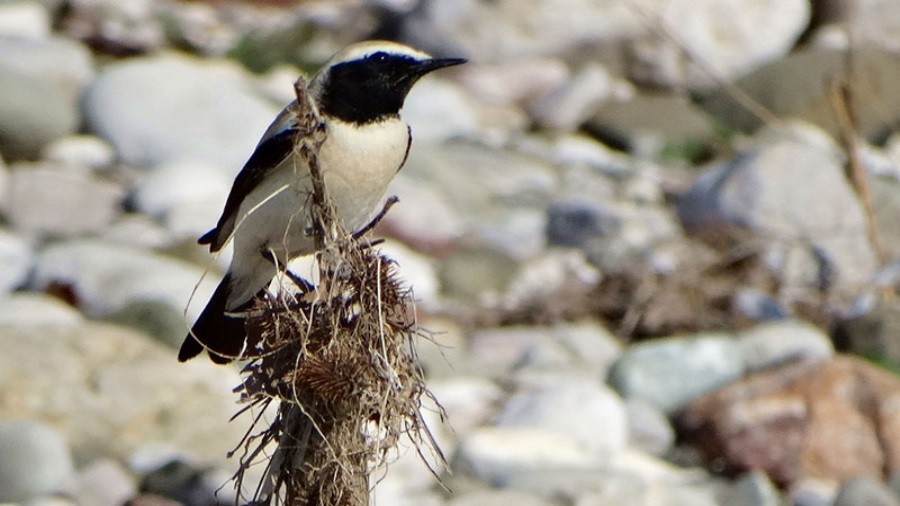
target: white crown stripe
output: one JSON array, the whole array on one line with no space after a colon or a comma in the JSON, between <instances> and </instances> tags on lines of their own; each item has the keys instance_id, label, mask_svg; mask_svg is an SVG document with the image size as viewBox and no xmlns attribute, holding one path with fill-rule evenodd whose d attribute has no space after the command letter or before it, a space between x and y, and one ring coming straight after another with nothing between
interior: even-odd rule
<instances>
[{"instance_id":1,"label":"white crown stripe","mask_svg":"<svg viewBox=\"0 0 900 506\"><path fill-rule=\"evenodd\" d=\"M426 60L431 59L430 55L401 44L389 41L370 41L363 43L354 45L336 54L330 61L330 65L363 59L379 51L394 55L411 57L417 60Z\"/></svg>"}]
</instances>

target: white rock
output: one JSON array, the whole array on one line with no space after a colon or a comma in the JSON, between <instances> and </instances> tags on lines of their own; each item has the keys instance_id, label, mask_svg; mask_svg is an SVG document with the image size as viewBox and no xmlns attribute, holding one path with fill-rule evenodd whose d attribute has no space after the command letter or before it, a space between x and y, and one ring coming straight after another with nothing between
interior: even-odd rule
<instances>
[{"instance_id":1,"label":"white rock","mask_svg":"<svg viewBox=\"0 0 900 506\"><path fill-rule=\"evenodd\" d=\"M482 490L473 492L461 494L455 494L453 498L447 503L447 506L486 506L505 505L528 506L550 506L555 503L548 502L533 495L518 491L504 490Z\"/></svg>"},{"instance_id":2,"label":"white rock","mask_svg":"<svg viewBox=\"0 0 900 506\"><path fill-rule=\"evenodd\" d=\"M600 458L609 456L625 448L628 441L628 431L627 416L624 403L616 394L598 382L587 380L568 380L538 388L532 391L524 391L514 394L504 406L496 422L498 426L534 428L558 433L575 439L581 448Z\"/></svg>"},{"instance_id":3,"label":"white rock","mask_svg":"<svg viewBox=\"0 0 900 506\"><path fill-rule=\"evenodd\" d=\"M4 265L0 272L0 294L9 292L26 282L33 263L33 254L31 245L24 239L8 230L0 229L0 265Z\"/></svg>"},{"instance_id":4,"label":"white rock","mask_svg":"<svg viewBox=\"0 0 900 506\"><path fill-rule=\"evenodd\" d=\"M449 201L446 194L438 186L426 181L417 181L405 176L403 170L390 184L387 194L399 196L400 200L386 215L380 226L387 228L390 234L419 250L425 251L440 250L450 247L452 243L462 236L465 230L463 218Z\"/></svg>"},{"instance_id":5,"label":"white rock","mask_svg":"<svg viewBox=\"0 0 900 506\"><path fill-rule=\"evenodd\" d=\"M41 39L45 38L50 34L51 28L50 17L46 7L35 1L21 0L0 3L0 36L8 36Z\"/></svg>"},{"instance_id":6,"label":"white rock","mask_svg":"<svg viewBox=\"0 0 900 506\"><path fill-rule=\"evenodd\" d=\"M492 64L471 62L459 68L459 80L479 101L493 105L512 105L521 104L563 86L571 77L571 71L561 60L547 58L537 58L533 59L518 59L514 61Z\"/></svg>"},{"instance_id":7,"label":"white rock","mask_svg":"<svg viewBox=\"0 0 900 506\"><path fill-rule=\"evenodd\" d=\"M846 18L840 20L844 27L852 32L853 44L869 44L883 47L894 53L900 52L900 36L897 31L900 27L900 6L892 0L854 0L852 9L847 7L844 11Z\"/></svg>"},{"instance_id":8,"label":"white rock","mask_svg":"<svg viewBox=\"0 0 900 506\"><path fill-rule=\"evenodd\" d=\"M479 113L472 97L467 94L465 90L452 82L436 78L430 78L422 81L411 90L404 104L403 117L413 127L413 136L416 142L436 143L455 138L475 137L479 129Z\"/></svg>"},{"instance_id":9,"label":"white rock","mask_svg":"<svg viewBox=\"0 0 900 506\"><path fill-rule=\"evenodd\" d=\"M491 2L471 0L427 0L406 20L403 37L426 50L448 52L487 62L504 62L526 57L566 54L574 48L639 33L643 21L639 12L623 2L598 2L591 0L502 0Z\"/></svg>"},{"instance_id":10,"label":"white rock","mask_svg":"<svg viewBox=\"0 0 900 506\"><path fill-rule=\"evenodd\" d=\"M170 234L162 225L148 215L132 213L122 215L106 228L102 232L100 237L108 242L120 244L141 249L162 249L172 245L174 241Z\"/></svg>"},{"instance_id":11,"label":"white rock","mask_svg":"<svg viewBox=\"0 0 900 506\"><path fill-rule=\"evenodd\" d=\"M54 297L37 293L25 292L19 292L0 298L0 325L30 326L53 325L75 325L82 322L83 318L75 309Z\"/></svg>"},{"instance_id":12,"label":"white rock","mask_svg":"<svg viewBox=\"0 0 900 506\"><path fill-rule=\"evenodd\" d=\"M28 419L6 419L0 423L0 502L24 502L45 495L67 491L71 485L74 473L72 458L68 444L60 433L52 427L42 422Z\"/></svg>"},{"instance_id":13,"label":"white rock","mask_svg":"<svg viewBox=\"0 0 900 506\"><path fill-rule=\"evenodd\" d=\"M44 148L42 157L46 160L67 166L85 167L97 170L111 166L115 160L115 152L109 144L100 138L90 135L78 135L58 139Z\"/></svg>"},{"instance_id":14,"label":"white rock","mask_svg":"<svg viewBox=\"0 0 900 506\"><path fill-rule=\"evenodd\" d=\"M139 180L132 195L133 203L141 212L163 219L171 235L176 238L195 238L213 227L218 220L232 184L231 178L220 169L205 163L183 160L166 163L147 173Z\"/></svg>"},{"instance_id":15,"label":"white rock","mask_svg":"<svg viewBox=\"0 0 900 506\"><path fill-rule=\"evenodd\" d=\"M31 418L59 421L56 426L76 453L82 455L104 455L123 461L139 448L153 442L165 442L178 448L182 454L195 455L201 462L232 467L225 457L248 429L249 417L244 415L229 424L229 418L239 410L232 388L240 382L236 369L216 366L208 360L194 360L183 365L177 362L174 350L154 342L147 336L122 327L85 321L82 325L46 326L36 333L33 327L0 326L0 347L6 350L0 357L0 369L5 387L0 397L0 418Z\"/></svg>"},{"instance_id":16,"label":"white rock","mask_svg":"<svg viewBox=\"0 0 900 506\"><path fill-rule=\"evenodd\" d=\"M665 414L655 406L639 399L630 399L626 402L629 430L629 441L631 446L641 451L658 456L662 456L672 448L675 440L675 433Z\"/></svg>"},{"instance_id":17,"label":"white rock","mask_svg":"<svg viewBox=\"0 0 900 506\"><path fill-rule=\"evenodd\" d=\"M637 40L631 52L635 60L630 72L639 80L649 80L657 84L669 86L687 85L693 88L701 88L732 79L788 53L808 25L811 13L809 2L805 0L701 0L699 1L659 2L644 11L659 19L652 21L664 25L664 30L650 28L645 36Z\"/></svg>"},{"instance_id":18,"label":"white rock","mask_svg":"<svg viewBox=\"0 0 900 506\"><path fill-rule=\"evenodd\" d=\"M477 426L484 424L494 411L494 407L504 395L502 389L495 383L489 380L475 377L457 377L440 380L429 381L428 387L446 411L450 425L457 435L464 435Z\"/></svg>"},{"instance_id":19,"label":"white rock","mask_svg":"<svg viewBox=\"0 0 900 506\"><path fill-rule=\"evenodd\" d=\"M176 160L191 159L217 167L232 177L239 171L261 136L280 109L253 92L249 80L229 64L218 61L205 61L173 54L162 54L157 56L133 59L111 65L86 90L84 100L86 119L92 131L111 142L124 162L140 167L151 167Z\"/></svg>"},{"instance_id":20,"label":"white rock","mask_svg":"<svg viewBox=\"0 0 900 506\"><path fill-rule=\"evenodd\" d=\"M142 300L163 302L181 311L191 302L187 310L186 328L200 312L211 294L218 279L215 275L206 273L199 267L171 258L150 252L94 240L73 240L48 247L39 253L32 286L40 290L53 282L72 285L80 306L87 315L96 317L106 315L119 310L131 303Z\"/></svg>"},{"instance_id":21,"label":"white rock","mask_svg":"<svg viewBox=\"0 0 900 506\"><path fill-rule=\"evenodd\" d=\"M752 370L761 369L787 361L797 359L826 360L833 357L835 353L832 341L824 331L806 322L795 320L781 320L760 324L742 331L738 335L738 343L748 369Z\"/></svg>"},{"instance_id":22,"label":"white rock","mask_svg":"<svg viewBox=\"0 0 900 506\"><path fill-rule=\"evenodd\" d=\"M398 272L405 285L412 288L418 305L425 307L435 304L440 290L440 284L435 265L432 259L416 252L394 241L388 241L378 247L387 256L397 262Z\"/></svg>"},{"instance_id":23,"label":"white rock","mask_svg":"<svg viewBox=\"0 0 900 506\"><path fill-rule=\"evenodd\" d=\"M124 504L137 494L137 484L135 478L128 473L122 466L113 460L101 459L90 464L79 474L75 493L79 504L102 506L118 506Z\"/></svg>"},{"instance_id":24,"label":"white rock","mask_svg":"<svg viewBox=\"0 0 900 506\"><path fill-rule=\"evenodd\" d=\"M51 37L43 40L37 40L18 38L0 38L0 65L51 85L60 91L66 99L74 102L78 100L83 87L93 79L95 74L93 57L85 46L74 40L61 37Z\"/></svg>"},{"instance_id":25,"label":"white rock","mask_svg":"<svg viewBox=\"0 0 900 506\"><path fill-rule=\"evenodd\" d=\"M10 195L6 211L11 224L24 233L32 235L50 235L68 237L101 231L113 220L120 210L120 204L125 192L120 186L90 175L56 166L19 164L10 172Z\"/></svg>"},{"instance_id":26,"label":"white rock","mask_svg":"<svg viewBox=\"0 0 900 506\"><path fill-rule=\"evenodd\" d=\"M583 469L595 467L598 463L594 456L574 438L558 432L524 427L490 427L477 430L463 438L456 459L457 465L470 470L478 478L495 486L503 486L509 478L517 473L529 470L556 469Z\"/></svg>"}]
</instances>

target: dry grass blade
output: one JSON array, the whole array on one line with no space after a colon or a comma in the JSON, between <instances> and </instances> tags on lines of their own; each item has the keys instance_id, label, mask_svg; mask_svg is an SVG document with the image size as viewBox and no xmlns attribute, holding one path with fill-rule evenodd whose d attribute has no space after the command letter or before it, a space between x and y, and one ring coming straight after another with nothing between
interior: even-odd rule
<instances>
[{"instance_id":1,"label":"dry grass blade","mask_svg":"<svg viewBox=\"0 0 900 506\"><path fill-rule=\"evenodd\" d=\"M244 383L237 389L257 414L254 426L237 446L242 455L235 481L241 491L249 467L266 465L263 480L251 495L240 499L257 504L322 505L363 505L369 503L369 472L384 464L401 437L409 437L422 453L441 454L420 416L421 400L429 395L414 355L414 338L417 332L412 292L399 280L395 264L335 222L319 170L316 154L326 131L307 98L304 83L298 81L297 88L301 129L311 135L301 135L296 149L309 164L313 180L312 217L317 229L319 285L308 294L285 293L258 301L246 320L251 342L258 342L253 359L243 367ZM275 418L265 427L258 413L274 401L279 403Z\"/></svg>"}]
</instances>

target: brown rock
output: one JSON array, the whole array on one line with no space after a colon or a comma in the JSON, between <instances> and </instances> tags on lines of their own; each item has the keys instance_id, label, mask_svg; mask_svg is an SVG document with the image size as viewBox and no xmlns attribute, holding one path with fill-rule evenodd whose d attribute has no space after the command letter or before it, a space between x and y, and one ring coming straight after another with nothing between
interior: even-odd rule
<instances>
[{"instance_id":1,"label":"brown rock","mask_svg":"<svg viewBox=\"0 0 900 506\"><path fill-rule=\"evenodd\" d=\"M687 441L696 445L711 463L729 473L738 473L754 469L764 470L778 484L786 487L803 477L840 481L857 476L869 476L881 480L900 466L900 379L858 358L843 356L828 362L795 362L755 374L696 400L676 417L676 424Z\"/></svg>"}]
</instances>

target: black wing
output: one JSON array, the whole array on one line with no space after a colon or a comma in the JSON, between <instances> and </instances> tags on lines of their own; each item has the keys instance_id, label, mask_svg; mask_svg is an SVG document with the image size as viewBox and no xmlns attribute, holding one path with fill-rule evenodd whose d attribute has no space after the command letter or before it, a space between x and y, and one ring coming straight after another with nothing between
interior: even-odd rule
<instances>
[{"instance_id":1,"label":"black wing","mask_svg":"<svg viewBox=\"0 0 900 506\"><path fill-rule=\"evenodd\" d=\"M223 212L215 228L206 233L198 239L198 244L209 244L211 252L218 251L225 243L233 231L239 207L245 198L293 151L298 129L286 129L260 143L237 176L227 198Z\"/></svg>"}]
</instances>

